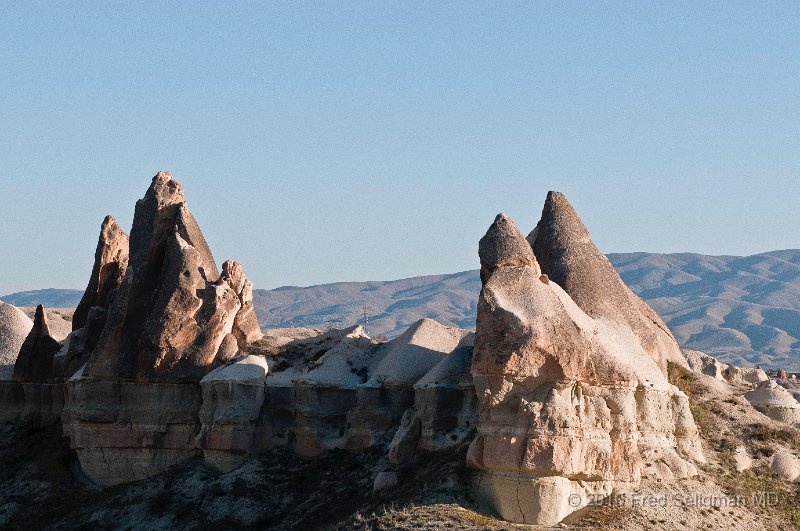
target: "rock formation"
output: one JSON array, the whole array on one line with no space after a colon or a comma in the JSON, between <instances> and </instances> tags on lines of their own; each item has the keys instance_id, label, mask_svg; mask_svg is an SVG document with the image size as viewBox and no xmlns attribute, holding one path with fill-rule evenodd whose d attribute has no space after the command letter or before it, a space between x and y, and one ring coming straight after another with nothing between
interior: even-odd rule
<instances>
[{"instance_id":1,"label":"rock formation","mask_svg":"<svg viewBox=\"0 0 800 531\"><path fill-rule=\"evenodd\" d=\"M19 309L12 305L0 301L0 380L13 378L13 368L23 343L33 327L33 321Z\"/></svg>"},{"instance_id":2,"label":"rock formation","mask_svg":"<svg viewBox=\"0 0 800 531\"><path fill-rule=\"evenodd\" d=\"M625 285L609 261L597 248L592 241L588 231L565 196L558 192L549 192L542 213L541 220L528 237L543 272L566 292L570 297L587 315L631 330L637 340L664 372L668 362L686 365L679 347L671 333L658 315Z\"/></svg>"},{"instance_id":3,"label":"rock formation","mask_svg":"<svg viewBox=\"0 0 800 531\"><path fill-rule=\"evenodd\" d=\"M532 236L533 249L506 215L499 215L479 244L483 287L479 299L475 343L471 372L479 404L478 435L470 447L468 463L479 471L475 482L479 500L508 520L529 524L555 524L590 500L634 488L639 483L645 460L665 475L682 478L697 472L690 458L700 458L698 437L686 397L666 380L666 362L680 353L666 329L646 318L653 311L631 296L614 271L594 255L600 256L576 215L558 195L550 194L542 221ZM542 254L548 275L543 274L533 248ZM558 283L563 281L576 296L575 302ZM582 277L592 289L579 285Z\"/></svg>"},{"instance_id":4,"label":"rock formation","mask_svg":"<svg viewBox=\"0 0 800 531\"><path fill-rule=\"evenodd\" d=\"M691 350L682 350L683 353L691 370L710 376L718 380L723 380L732 384L745 384L756 385L769 379L768 375L761 369L757 368L747 368L739 367L721 362L715 358L702 352Z\"/></svg>"},{"instance_id":5,"label":"rock formation","mask_svg":"<svg viewBox=\"0 0 800 531\"><path fill-rule=\"evenodd\" d=\"M114 292L121 284L127 268L129 246L128 237L120 228L112 216L107 216L102 223L101 230L95 254L95 259L89 282L82 298L73 315L72 331L85 327L91 308L96 307L108 308Z\"/></svg>"},{"instance_id":6,"label":"rock formation","mask_svg":"<svg viewBox=\"0 0 800 531\"><path fill-rule=\"evenodd\" d=\"M199 448L202 448L205 460L225 472L232 470L241 464L249 452L254 451L258 442L259 428L258 424L265 399L265 381L268 371L268 365L265 359L259 356L250 355L232 364L223 366L212 371L199 382L202 389L202 403L199 413L202 428L195 439Z\"/></svg>"},{"instance_id":7,"label":"rock formation","mask_svg":"<svg viewBox=\"0 0 800 531\"><path fill-rule=\"evenodd\" d=\"M241 406L253 386L250 381L230 383L232 390L226 396L214 378L201 387L200 380L214 368L237 358L239 350L262 336L252 308L252 287L237 262L226 261L220 274L210 250L185 201L182 186L166 172L157 173L144 197L137 202L129 240L109 216L103 224L92 275L82 304L79 327L71 334L55 363L62 376L67 377L67 401L62 416L65 430L88 476L103 486L147 477L189 457L200 454L204 446L211 452L223 441L231 441L233 454L240 451L239 426L225 407ZM220 433L202 432L200 417ZM207 407L201 411L204 390L208 396ZM88 352L88 361L75 372ZM239 373L229 369L222 375Z\"/></svg>"},{"instance_id":8,"label":"rock formation","mask_svg":"<svg viewBox=\"0 0 800 531\"><path fill-rule=\"evenodd\" d=\"M800 404L789 391L785 389L776 382L772 380L767 380L762 382L753 390L746 393L745 398L758 410L773 419L800 427Z\"/></svg>"},{"instance_id":9,"label":"rock formation","mask_svg":"<svg viewBox=\"0 0 800 531\"><path fill-rule=\"evenodd\" d=\"M33 327L22 345L14 367L14 377L16 381L45 382L53 378L53 359L61 344L50 335L47 317L43 306L39 305L36 309Z\"/></svg>"},{"instance_id":10,"label":"rock formation","mask_svg":"<svg viewBox=\"0 0 800 531\"><path fill-rule=\"evenodd\" d=\"M80 369L87 362L98 342L106 323L109 308L124 278L127 269L129 246L128 236L121 229L112 216L107 216L102 223L96 251L94 264L87 287L78 306L73 315L72 332L66 339L54 359L54 373L57 378L68 379Z\"/></svg>"},{"instance_id":11,"label":"rock formation","mask_svg":"<svg viewBox=\"0 0 800 531\"><path fill-rule=\"evenodd\" d=\"M210 250L196 222L187 207L181 185L165 172L158 172L144 198L137 202L130 239L130 254L126 273L109 307L107 321L83 375L90 379L120 379L136 381L199 381L211 368L218 356L227 359L248 342L259 337L260 332L252 309L252 288L237 262L226 262L221 276Z\"/></svg>"}]
</instances>

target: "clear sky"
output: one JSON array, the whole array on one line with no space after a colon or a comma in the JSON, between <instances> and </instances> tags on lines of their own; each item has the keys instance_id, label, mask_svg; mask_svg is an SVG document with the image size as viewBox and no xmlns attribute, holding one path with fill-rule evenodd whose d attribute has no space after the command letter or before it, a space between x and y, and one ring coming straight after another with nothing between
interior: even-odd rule
<instances>
[{"instance_id":1,"label":"clear sky","mask_svg":"<svg viewBox=\"0 0 800 531\"><path fill-rule=\"evenodd\" d=\"M257 287L408 277L477 268L477 242L500 210L510 214L525 233L536 225L547 190L565 191L603 251L699 252L713 254L744 254L800 246L800 2L370 2L246 3L222 2L0 2L0 293L49 287L85 288L102 219L110 212L129 230L134 205L158 169L169 170L186 187L189 204L219 261L238 258Z\"/></svg>"}]
</instances>

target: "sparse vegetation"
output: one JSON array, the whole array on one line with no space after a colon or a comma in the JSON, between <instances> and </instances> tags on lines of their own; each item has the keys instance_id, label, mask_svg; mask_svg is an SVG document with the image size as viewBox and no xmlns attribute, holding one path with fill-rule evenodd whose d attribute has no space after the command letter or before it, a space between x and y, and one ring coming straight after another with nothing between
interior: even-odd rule
<instances>
[{"instance_id":1,"label":"sparse vegetation","mask_svg":"<svg viewBox=\"0 0 800 531\"><path fill-rule=\"evenodd\" d=\"M767 467L762 465L742 472L737 472L733 456L737 447L743 446L754 458L766 458L773 454L777 445L784 445L800 452L800 430L790 427L776 427L774 422L743 422L730 409L739 405L735 399L716 401L700 382L698 377L682 367L670 363L668 369L669 380L687 395L696 424L708 448L716 453L717 465L713 462L703 467L704 471L712 476L728 496L742 496L749 504L749 509L766 517L777 519L788 529L800 529L800 485L785 481ZM765 493L774 493L777 497L768 505L762 506L752 503Z\"/></svg>"}]
</instances>

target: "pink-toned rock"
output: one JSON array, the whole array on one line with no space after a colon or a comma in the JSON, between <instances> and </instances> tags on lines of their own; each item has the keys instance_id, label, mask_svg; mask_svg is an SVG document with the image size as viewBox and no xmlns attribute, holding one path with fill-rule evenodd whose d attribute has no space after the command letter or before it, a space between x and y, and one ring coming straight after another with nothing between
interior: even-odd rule
<instances>
[{"instance_id":1,"label":"pink-toned rock","mask_svg":"<svg viewBox=\"0 0 800 531\"><path fill-rule=\"evenodd\" d=\"M240 348L248 344L261 339L262 335L253 304L253 289L252 284L245 276L241 265L235 261L229 260L224 263L222 276L238 296L241 306L235 317L232 333L236 339Z\"/></svg>"},{"instance_id":2,"label":"pink-toned rock","mask_svg":"<svg viewBox=\"0 0 800 531\"><path fill-rule=\"evenodd\" d=\"M128 236L120 228L113 217L109 215L103 221L95 255L95 261L87 287L81 300L73 315L72 330L77 330L85 326L91 308L98 306L107 309L114 292L121 284L127 268L129 247Z\"/></svg>"},{"instance_id":3,"label":"pink-toned rock","mask_svg":"<svg viewBox=\"0 0 800 531\"><path fill-rule=\"evenodd\" d=\"M669 361L686 366L678 344L660 317L625 285L605 255L600 252L592 241L588 231L565 196L558 192L549 192L542 213L540 222L528 238L543 272L566 291L573 301L590 317L605 319L630 329L637 340L664 372Z\"/></svg>"},{"instance_id":4,"label":"pink-toned rock","mask_svg":"<svg viewBox=\"0 0 800 531\"><path fill-rule=\"evenodd\" d=\"M103 486L141 479L157 473L186 458L203 453L196 439L200 427L201 379L215 367L236 358L240 347L261 334L257 323L249 319L252 311L252 287L237 263L227 262L222 276L196 222L186 206L182 186L166 172L158 172L144 197L137 202L129 243L128 263L124 276L107 295L108 309L99 304L90 308L84 326L72 333L58 364L64 376L69 376L63 425L87 475ZM233 433L229 439L240 445L226 450L224 435L213 431L204 434L203 441L209 441L208 452L217 452L216 461L228 463L242 452L238 426L219 421L216 429ZM211 396L208 405L218 418L225 406L224 396L215 402ZM263 383L241 387L238 405L246 401L245 392L263 390ZM92 351L87 362L72 375L79 352ZM212 395L229 384L216 382ZM102 273L98 273L98 285L102 284ZM97 260L102 266L104 255Z\"/></svg>"},{"instance_id":5,"label":"pink-toned rock","mask_svg":"<svg viewBox=\"0 0 800 531\"><path fill-rule=\"evenodd\" d=\"M472 373L479 404L478 435L469 449L468 464L479 470L476 481L477 497L507 520L521 523L554 525L582 505L569 502L633 488L640 482L644 460L662 463L666 470L679 477L697 472L690 458L698 458L698 437L685 396L667 382L665 373L641 343L626 321L591 318L554 280L543 275L533 253L510 219L500 214L479 245L483 286L479 299ZM586 293L585 305L592 308L591 293ZM570 256L570 239L566 239L565 255Z\"/></svg>"},{"instance_id":6,"label":"pink-toned rock","mask_svg":"<svg viewBox=\"0 0 800 531\"><path fill-rule=\"evenodd\" d=\"M84 373L84 378L174 382L198 381L212 368L217 357L230 360L235 354L228 336L233 335L239 348L261 336L252 306L252 287L237 262L226 262L224 274L220 275L210 250L185 201L182 187L165 172L158 172L144 198L137 202L130 242L130 256L126 276L117 289L108 311L107 321Z\"/></svg>"}]
</instances>

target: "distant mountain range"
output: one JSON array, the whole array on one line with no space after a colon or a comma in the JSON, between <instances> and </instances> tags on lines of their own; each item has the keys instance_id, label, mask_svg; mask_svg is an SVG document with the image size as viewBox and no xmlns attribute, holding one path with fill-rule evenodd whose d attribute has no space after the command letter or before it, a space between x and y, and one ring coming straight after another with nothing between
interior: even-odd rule
<instances>
[{"instance_id":1,"label":"distant mountain range","mask_svg":"<svg viewBox=\"0 0 800 531\"><path fill-rule=\"evenodd\" d=\"M83 290L49 288L45 289L19 292L3 296L0 296L0 301L19 307L31 307L43 304L49 308L76 308L83 294Z\"/></svg>"},{"instance_id":2,"label":"distant mountain range","mask_svg":"<svg viewBox=\"0 0 800 531\"><path fill-rule=\"evenodd\" d=\"M662 316L682 346L707 352L725 361L743 365L777 366L800 372L800 250L783 250L745 257L646 253L610 254L609 258L626 283ZM425 276L393 281L347 282L305 287L284 287L271 290L254 290L254 302L262 327L340 327L364 321L364 309L366 305L369 333L394 337L420 318L428 317L445 324L474 329L480 281L477 270L453 274ZM49 289L11 294L0 299L15 306L32 306L42 303L50 307L75 307L83 293L79 290Z\"/></svg>"}]
</instances>

